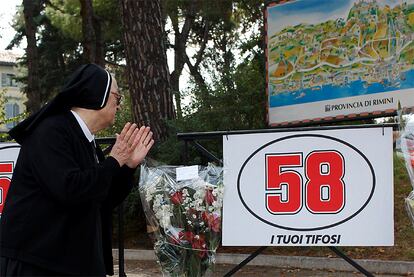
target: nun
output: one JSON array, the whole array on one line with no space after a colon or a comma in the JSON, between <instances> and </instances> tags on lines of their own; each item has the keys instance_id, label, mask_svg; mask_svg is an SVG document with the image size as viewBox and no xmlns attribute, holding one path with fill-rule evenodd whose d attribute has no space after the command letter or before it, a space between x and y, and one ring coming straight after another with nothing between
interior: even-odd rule
<instances>
[{"instance_id":1,"label":"nun","mask_svg":"<svg viewBox=\"0 0 414 277\"><path fill-rule=\"evenodd\" d=\"M105 157L94 139L95 133L114 124L116 112L120 107L121 99L116 80L106 70L95 64L88 64L82 66L73 73L59 94L45 106L12 129L9 133L21 146L20 151L0 222L0 276L100 276L113 275L113 265L111 239L112 234L111 217L113 209L123 201L132 188L134 172L143 160L154 143L149 126L138 128L136 124L127 123L120 134L116 134L116 141L109 155Z\"/></svg>"}]
</instances>

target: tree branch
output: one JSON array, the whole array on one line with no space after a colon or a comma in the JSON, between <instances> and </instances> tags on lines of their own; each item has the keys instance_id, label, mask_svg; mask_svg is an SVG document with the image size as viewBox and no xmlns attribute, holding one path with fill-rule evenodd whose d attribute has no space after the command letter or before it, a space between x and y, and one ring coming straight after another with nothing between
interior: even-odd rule
<instances>
[{"instance_id":1,"label":"tree branch","mask_svg":"<svg viewBox=\"0 0 414 277\"><path fill-rule=\"evenodd\" d=\"M64 10L59 7L55 5L49 0L45 0L44 3L56 10L62 13L63 14L67 14Z\"/></svg>"},{"instance_id":2,"label":"tree branch","mask_svg":"<svg viewBox=\"0 0 414 277\"><path fill-rule=\"evenodd\" d=\"M196 61L194 66L197 68L198 68L200 63L201 63L204 52L208 41L209 31L209 21L206 21L204 27L204 32L203 37L200 48L196 55Z\"/></svg>"},{"instance_id":3,"label":"tree branch","mask_svg":"<svg viewBox=\"0 0 414 277\"><path fill-rule=\"evenodd\" d=\"M189 10L188 14L186 15L184 24L180 34L181 36L182 41L187 41L188 37L189 34L193 24L195 16L195 7L196 1L192 1Z\"/></svg>"},{"instance_id":4,"label":"tree branch","mask_svg":"<svg viewBox=\"0 0 414 277\"><path fill-rule=\"evenodd\" d=\"M207 86L204 80L197 67L194 66L191 62L187 54L188 53L184 53L183 57L190 71L190 73L194 78L195 82L196 80L197 85L199 85L201 89L207 91Z\"/></svg>"}]
</instances>

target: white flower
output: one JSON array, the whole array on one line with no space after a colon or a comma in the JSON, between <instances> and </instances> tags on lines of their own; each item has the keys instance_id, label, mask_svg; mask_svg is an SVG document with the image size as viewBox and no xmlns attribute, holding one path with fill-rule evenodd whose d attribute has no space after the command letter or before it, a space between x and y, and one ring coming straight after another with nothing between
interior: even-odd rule
<instances>
[{"instance_id":1,"label":"white flower","mask_svg":"<svg viewBox=\"0 0 414 277\"><path fill-rule=\"evenodd\" d=\"M148 186L145 191L146 191L146 193L145 197L147 202L150 202L152 200L153 196L156 192L157 191L155 186Z\"/></svg>"},{"instance_id":2,"label":"white flower","mask_svg":"<svg viewBox=\"0 0 414 277\"><path fill-rule=\"evenodd\" d=\"M162 205L156 208L158 208L156 211L154 208L155 215L158 220L159 220L160 226L164 228L169 228L167 227L171 226L171 221L170 219L172 215L171 208L169 205Z\"/></svg>"},{"instance_id":3,"label":"white flower","mask_svg":"<svg viewBox=\"0 0 414 277\"><path fill-rule=\"evenodd\" d=\"M198 211L201 211L203 207L203 199L197 199L193 202L194 206L194 209Z\"/></svg>"},{"instance_id":4,"label":"white flower","mask_svg":"<svg viewBox=\"0 0 414 277\"><path fill-rule=\"evenodd\" d=\"M204 188L200 189L199 189L194 193L193 197L195 200L199 199L203 199L205 195L205 193Z\"/></svg>"}]
</instances>

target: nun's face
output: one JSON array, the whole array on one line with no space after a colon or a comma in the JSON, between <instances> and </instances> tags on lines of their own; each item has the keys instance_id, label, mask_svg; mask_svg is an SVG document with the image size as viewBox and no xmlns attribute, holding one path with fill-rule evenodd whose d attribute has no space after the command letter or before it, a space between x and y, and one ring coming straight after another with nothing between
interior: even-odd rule
<instances>
[{"instance_id":1,"label":"nun's face","mask_svg":"<svg viewBox=\"0 0 414 277\"><path fill-rule=\"evenodd\" d=\"M105 107L100 110L102 112L100 115L106 126L107 128L115 123L115 116L117 111L120 107L120 103L121 95L119 92L117 83L115 78L112 78L112 83L110 92L108 100L105 106Z\"/></svg>"}]
</instances>

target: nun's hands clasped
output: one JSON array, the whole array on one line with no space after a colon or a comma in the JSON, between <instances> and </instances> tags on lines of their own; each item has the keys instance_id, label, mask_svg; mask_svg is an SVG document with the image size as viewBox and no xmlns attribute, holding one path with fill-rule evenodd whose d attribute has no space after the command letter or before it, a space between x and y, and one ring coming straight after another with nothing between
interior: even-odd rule
<instances>
[{"instance_id":1,"label":"nun's hands clasped","mask_svg":"<svg viewBox=\"0 0 414 277\"><path fill-rule=\"evenodd\" d=\"M152 138L152 133L149 127L142 126L142 127L138 129L136 124L127 123L124 127L120 134L116 136L116 141L111 151L110 156L116 159L122 167L125 163L129 168L134 168L138 166L143 160L154 143L154 141Z\"/></svg>"},{"instance_id":2,"label":"nun's hands clasped","mask_svg":"<svg viewBox=\"0 0 414 277\"><path fill-rule=\"evenodd\" d=\"M153 145L154 144L154 140L152 138L153 134L150 130L150 127L148 127L142 126L139 130L138 134L137 134L133 143L133 148L132 155L131 155L126 163L127 166L131 168L135 168L136 167L142 162Z\"/></svg>"}]
</instances>

